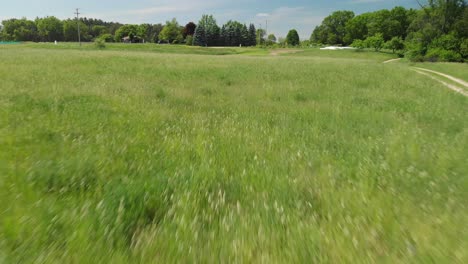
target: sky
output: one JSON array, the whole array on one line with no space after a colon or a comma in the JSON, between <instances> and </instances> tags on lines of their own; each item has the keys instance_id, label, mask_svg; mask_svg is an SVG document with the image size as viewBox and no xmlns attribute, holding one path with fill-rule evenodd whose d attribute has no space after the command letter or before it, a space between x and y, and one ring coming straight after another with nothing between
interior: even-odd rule
<instances>
[{"instance_id":1,"label":"sky","mask_svg":"<svg viewBox=\"0 0 468 264\"><path fill-rule=\"evenodd\" d=\"M351 10L358 14L365 12L398 6L403 6L409 8L418 8L416 0L287 0L237 0L233 1L228 0L119 0L2 0L0 4L0 21L4 19L25 17L31 19L36 17L55 16L61 19L71 18L76 8L80 8L81 15L90 18L97 18L107 21L113 21L126 24L157 23L162 23L175 17L182 26L191 21L197 23L202 14L213 14L220 26L229 20L235 20L245 23L254 23L257 28L266 28L269 34L273 33L278 37L284 37L291 28L298 30L301 39L308 39L314 28L327 16L334 11L341 10Z\"/></svg>"}]
</instances>

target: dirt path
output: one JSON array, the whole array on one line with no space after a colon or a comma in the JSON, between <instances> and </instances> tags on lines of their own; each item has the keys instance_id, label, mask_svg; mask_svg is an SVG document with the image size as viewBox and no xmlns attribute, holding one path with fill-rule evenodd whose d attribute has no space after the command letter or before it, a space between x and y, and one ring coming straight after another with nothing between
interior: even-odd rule
<instances>
[{"instance_id":1,"label":"dirt path","mask_svg":"<svg viewBox=\"0 0 468 264\"><path fill-rule=\"evenodd\" d=\"M461 83L467 83L463 81L448 75L440 73L425 69L421 68L416 68L416 67L412 69L420 74L424 75L430 78L439 82L448 88L458 93L468 97L468 92L464 90L464 89L454 85L450 84L439 79L429 74L428 72L432 72L441 76L443 76L458 83L461 81ZM468 88L468 86L465 86L465 88ZM457 81L454 80L459 80Z\"/></svg>"},{"instance_id":2,"label":"dirt path","mask_svg":"<svg viewBox=\"0 0 468 264\"><path fill-rule=\"evenodd\" d=\"M433 73L446 78L455 82L465 87L466 88L468 88L468 82L466 82L462 80L446 74L431 70L422 68L414 67L416 69L422 71Z\"/></svg>"},{"instance_id":3,"label":"dirt path","mask_svg":"<svg viewBox=\"0 0 468 264\"><path fill-rule=\"evenodd\" d=\"M400 58L396 58L398 59L394 59L388 60L382 63L384 63L385 64L398 61L402 59Z\"/></svg>"},{"instance_id":4,"label":"dirt path","mask_svg":"<svg viewBox=\"0 0 468 264\"><path fill-rule=\"evenodd\" d=\"M276 56L283 54L290 54L297 53L302 51L304 50L292 49L275 49L277 50L273 50L269 53L271 54L269 55Z\"/></svg>"}]
</instances>

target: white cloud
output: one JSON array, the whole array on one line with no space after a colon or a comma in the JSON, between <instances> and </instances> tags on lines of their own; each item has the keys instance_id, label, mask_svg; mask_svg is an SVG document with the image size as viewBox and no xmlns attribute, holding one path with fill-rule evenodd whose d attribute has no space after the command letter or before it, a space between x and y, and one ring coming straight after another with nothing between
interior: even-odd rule
<instances>
[{"instance_id":1,"label":"white cloud","mask_svg":"<svg viewBox=\"0 0 468 264\"><path fill-rule=\"evenodd\" d=\"M266 17L271 16L267 13L259 13L255 16L260 17Z\"/></svg>"}]
</instances>

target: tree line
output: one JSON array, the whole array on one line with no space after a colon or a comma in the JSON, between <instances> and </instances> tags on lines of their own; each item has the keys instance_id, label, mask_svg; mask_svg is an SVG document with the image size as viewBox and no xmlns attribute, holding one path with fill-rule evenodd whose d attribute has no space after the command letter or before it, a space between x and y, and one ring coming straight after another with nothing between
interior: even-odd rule
<instances>
[{"instance_id":1,"label":"tree line","mask_svg":"<svg viewBox=\"0 0 468 264\"><path fill-rule=\"evenodd\" d=\"M425 5L421 4L421 9L406 9L402 7L396 7L390 10L382 10L356 15L351 11L338 11L325 18L321 24L315 28L310 38L310 42L319 44L353 46L359 49L368 48L379 50L386 48L398 53L414 61L450 61L455 62L468 61L468 5L466 0L429 0Z\"/></svg>"},{"instance_id":2,"label":"tree line","mask_svg":"<svg viewBox=\"0 0 468 264\"><path fill-rule=\"evenodd\" d=\"M4 20L0 26L0 41L22 41L45 42L63 41L72 42L78 41L78 24L79 24L81 40L85 42L93 41L97 39L107 42L124 42L139 43L143 42L154 43L184 44L202 46L238 46L275 45L278 40L274 34L266 35L265 29L256 29L254 24L244 24L237 21L231 20L220 27L212 15L203 15L198 24L190 22L184 26L180 25L175 18L163 24L141 24L137 25L131 24L124 25L116 22L106 22L99 19L92 19L86 18L61 20L53 16L29 20L25 18ZM282 43L294 46L299 44L299 37L296 30L291 30L286 39L279 39Z\"/></svg>"}]
</instances>

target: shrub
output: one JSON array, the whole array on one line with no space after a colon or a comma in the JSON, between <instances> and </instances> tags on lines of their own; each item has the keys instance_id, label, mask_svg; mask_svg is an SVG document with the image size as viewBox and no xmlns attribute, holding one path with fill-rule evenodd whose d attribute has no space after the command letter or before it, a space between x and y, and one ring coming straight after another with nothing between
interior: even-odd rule
<instances>
[{"instance_id":1,"label":"shrub","mask_svg":"<svg viewBox=\"0 0 468 264\"><path fill-rule=\"evenodd\" d=\"M366 48L366 45L365 41L364 41L360 39L356 39L356 41L355 39L351 45L351 47L358 48L356 49L361 50L365 48Z\"/></svg>"},{"instance_id":2,"label":"shrub","mask_svg":"<svg viewBox=\"0 0 468 264\"><path fill-rule=\"evenodd\" d=\"M403 40L402 41L401 37L393 37L392 39L385 43L385 48L390 49L391 49L394 54L395 52L396 51L403 50L405 46Z\"/></svg>"},{"instance_id":3,"label":"shrub","mask_svg":"<svg viewBox=\"0 0 468 264\"><path fill-rule=\"evenodd\" d=\"M448 35L443 35L440 37L432 41L429 47L433 49L442 49L447 50L458 51L458 50L460 46L460 40L457 38L452 34L446 34Z\"/></svg>"},{"instance_id":4,"label":"shrub","mask_svg":"<svg viewBox=\"0 0 468 264\"><path fill-rule=\"evenodd\" d=\"M462 60L462 56L458 53L454 51L437 48L433 49L430 49L427 53L425 57L427 61L435 62L439 61L442 62L461 62Z\"/></svg>"},{"instance_id":5,"label":"shrub","mask_svg":"<svg viewBox=\"0 0 468 264\"><path fill-rule=\"evenodd\" d=\"M369 37L365 40L366 46L370 48L374 48L376 50L374 51L379 51L383 48L384 42L384 40L382 34L376 34L376 35Z\"/></svg>"},{"instance_id":6,"label":"shrub","mask_svg":"<svg viewBox=\"0 0 468 264\"><path fill-rule=\"evenodd\" d=\"M99 39L101 39L105 42L114 42L114 36L110 34L104 34L100 36Z\"/></svg>"},{"instance_id":7,"label":"shrub","mask_svg":"<svg viewBox=\"0 0 468 264\"><path fill-rule=\"evenodd\" d=\"M468 39L465 39L461 42L460 47L460 53L461 55L465 60L468 59Z\"/></svg>"},{"instance_id":8,"label":"shrub","mask_svg":"<svg viewBox=\"0 0 468 264\"><path fill-rule=\"evenodd\" d=\"M94 43L97 48L100 49L104 49L106 47L105 42L102 38L97 38Z\"/></svg>"},{"instance_id":9,"label":"shrub","mask_svg":"<svg viewBox=\"0 0 468 264\"><path fill-rule=\"evenodd\" d=\"M193 37L192 35L188 35L186 38L186 45L191 46L193 46Z\"/></svg>"},{"instance_id":10,"label":"shrub","mask_svg":"<svg viewBox=\"0 0 468 264\"><path fill-rule=\"evenodd\" d=\"M405 58L406 58L413 62L422 62L425 60L424 56L426 52L426 51L423 44L422 43L417 41L412 40L410 41L406 41L405 45L406 47Z\"/></svg>"}]
</instances>

